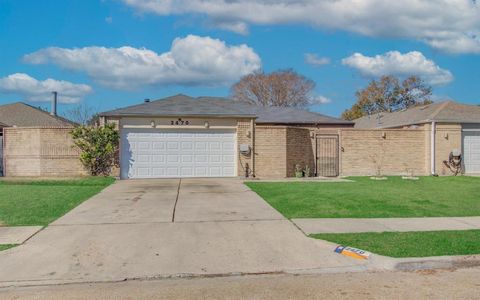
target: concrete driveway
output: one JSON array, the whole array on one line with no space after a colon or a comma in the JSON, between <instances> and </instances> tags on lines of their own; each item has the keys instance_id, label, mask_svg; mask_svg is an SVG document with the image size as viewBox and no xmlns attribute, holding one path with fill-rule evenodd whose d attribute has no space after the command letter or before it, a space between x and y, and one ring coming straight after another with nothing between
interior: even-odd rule
<instances>
[{"instance_id":1,"label":"concrete driveway","mask_svg":"<svg viewBox=\"0 0 480 300\"><path fill-rule=\"evenodd\" d=\"M193 275L223 275L243 273L302 272L309 270L345 270L364 269L366 262L352 259L333 253L332 244L308 238L289 221L284 218L238 179L167 179L163 180L141 180L119 181L76 208L40 232L21 246L0 252L0 286L124 280L128 278L148 278Z\"/></svg>"}]
</instances>

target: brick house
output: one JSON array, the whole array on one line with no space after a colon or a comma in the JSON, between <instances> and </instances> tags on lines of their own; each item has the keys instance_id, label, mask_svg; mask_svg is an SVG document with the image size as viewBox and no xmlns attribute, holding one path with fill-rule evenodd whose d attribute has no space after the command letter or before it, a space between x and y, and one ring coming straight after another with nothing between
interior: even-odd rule
<instances>
[{"instance_id":1,"label":"brick house","mask_svg":"<svg viewBox=\"0 0 480 300\"><path fill-rule=\"evenodd\" d=\"M178 95L106 112L100 114L100 123L115 123L120 131L121 138L120 149L120 178L207 177L251 176L260 177L289 177L294 175L296 165L303 169L307 166L311 171L311 175L336 176L340 174L340 153L339 137L342 129L353 128L354 123L296 108L262 107L234 102L224 98L208 97L193 98L185 95Z\"/></svg>"},{"instance_id":2,"label":"brick house","mask_svg":"<svg viewBox=\"0 0 480 300\"><path fill-rule=\"evenodd\" d=\"M74 176L86 174L78 158L79 152L73 148L73 142L69 133L76 124L55 114L56 108L50 113L22 102L18 102L0 106L0 169L4 176Z\"/></svg>"},{"instance_id":3,"label":"brick house","mask_svg":"<svg viewBox=\"0 0 480 300\"><path fill-rule=\"evenodd\" d=\"M411 147L412 151L410 155L415 159L421 157L426 168L425 172L419 172L420 175L434 174L449 175L450 172L443 162L447 160L452 150L457 149L463 154L463 169L466 174L480 174L480 106L463 104L452 101L445 101L417 107L402 111L391 113L382 113L364 117L355 120L355 129L366 131L404 130L406 132L417 132L418 137L416 142L412 140L405 140L392 146L390 150L397 160L409 160L397 152L406 146L405 144L412 143L417 145ZM418 143L423 134L424 143Z\"/></svg>"}]
</instances>

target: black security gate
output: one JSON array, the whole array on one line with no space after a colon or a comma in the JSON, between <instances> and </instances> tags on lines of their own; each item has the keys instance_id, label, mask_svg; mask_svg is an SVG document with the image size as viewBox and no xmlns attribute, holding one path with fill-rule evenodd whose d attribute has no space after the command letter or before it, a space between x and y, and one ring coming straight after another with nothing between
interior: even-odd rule
<instances>
[{"instance_id":1,"label":"black security gate","mask_svg":"<svg viewBox=\"0 0 480 300\"><path fill-rule=\"evenodd\" d=\"M338 135L316 135L316 170L317 176L330 177L335 177L339 175L339 139Z\"/></svg>"}]
</instances>

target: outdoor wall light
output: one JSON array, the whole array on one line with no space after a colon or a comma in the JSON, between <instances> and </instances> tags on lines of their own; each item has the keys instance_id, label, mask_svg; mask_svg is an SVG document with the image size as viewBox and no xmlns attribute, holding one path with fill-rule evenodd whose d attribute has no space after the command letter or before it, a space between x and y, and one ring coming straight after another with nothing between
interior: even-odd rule
<instances>
[{"instance_id":1,"label":"outdoor wall light","mask_svg":"<svg viewBox=\"0 0 480 300\"><path fill-rule=\"evenodd\" d=\"M205 121L204 124L205 128L207 128L207 130L210 126L208 121Z\"/></svg>"},{"instance_id":2,"label":"outdoor wall light","mask_svg":"<svg viewBox=\"0 0 480 300\"><path fill-rule=\"evenodd\" d=\"M246 133L246 137L249 138L251 137L251 131L247 131Z\"/></svg>"},{"instance_id":3,"label":"outdoor wall light","mask_svg":"<svg viewBox=\"0 0 480 300\"><path fill-rule=\"evenodd\" d=\"M386 132L382 132L382 138L385 139L386 137Z\"/></svg>"},{"instance_id":4,"label":"outdoor wall light","mask_svg":"<svg viewBox=\"0 0 480 300\"><path fill-rule=\"evenodd\" d=\"M153 119L150 123L151 127L154 128L155 128L155 122Z\"/></svg>"},{"instance_id":5,"label":"outdoor wall light","mask_svg":"<svg viewBox=\"0 0 480 300\"><path fill-rule=\"evenodd\" d=\"M447 139L449 138L449 136L447 132L444 133L444 138Z\"/></svg>"},{"instance_id":6,"label":"outdoor wall light","mask_svg":"<svg viewBox=\"0 0 480 300\"><path fill-rule=\"evenodd\" d=\"M311 139L315 138L315 132L311 131L310 134L310 138L313 138Z\"/></svg>"}]
</instances>

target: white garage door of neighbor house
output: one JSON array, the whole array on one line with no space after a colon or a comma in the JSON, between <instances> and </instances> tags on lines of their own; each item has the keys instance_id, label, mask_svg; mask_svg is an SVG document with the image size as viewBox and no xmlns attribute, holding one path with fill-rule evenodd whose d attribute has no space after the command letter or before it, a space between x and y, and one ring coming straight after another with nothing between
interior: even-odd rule
<instances>
[{"instance_id":1,"label":"white garage door of neighbor house","mask_svg":"<svg viewBox=\"0 0 480 300\"><path fill-rule=\"evenodd\" d=\"M180 130L158 129L122 129L121 178L159 178L192 177L223 177L236 176L236 130L225 130L209 129L192 130L184 129Z\"/></svg>"},{"instance_id":2,"label":"white garage door of neighbor house","mask_svg":"<svg viewBox=\"0 0 480 300\"><path fill-rule=\"evenodd\" d=\"M463 133L463 142L465 173L470 174L480 174L480 131L467 131Z\"/></svg>"}]
</instances>

